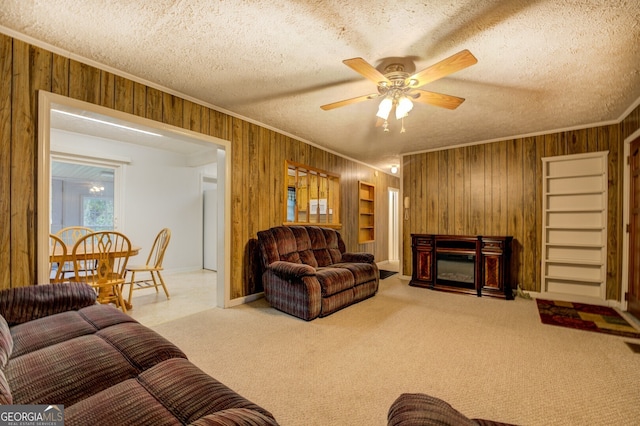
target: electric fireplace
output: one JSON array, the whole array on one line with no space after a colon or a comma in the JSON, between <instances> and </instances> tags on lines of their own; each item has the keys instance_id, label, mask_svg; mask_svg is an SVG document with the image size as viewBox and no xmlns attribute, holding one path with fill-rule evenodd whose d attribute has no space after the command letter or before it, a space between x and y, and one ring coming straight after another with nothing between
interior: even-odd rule
<instances>
[{"instance_id":1,"label":"electric fireplace","mask_svg":"<svg viewBox=\"0 0 640 426\"><path fill-rule=\"evenodd\" d=\"M510 258L512 237L506 236L466 236L446 235L412 234L413 273L410 285L438 290L511 299L513 298L513 289L511 285L511 263Z\"/></svg>"},{"instance_id":2,"label":"electric fireplace","mask_svg":"<svg viewBox=\"0 0 640 426\"><path fill-rule=\"evenodd\" d=\"M475 255L471 254L441 253L436 253L436 280L445 284L470 288L475 290Z\"/></svg>"}]
</instances>

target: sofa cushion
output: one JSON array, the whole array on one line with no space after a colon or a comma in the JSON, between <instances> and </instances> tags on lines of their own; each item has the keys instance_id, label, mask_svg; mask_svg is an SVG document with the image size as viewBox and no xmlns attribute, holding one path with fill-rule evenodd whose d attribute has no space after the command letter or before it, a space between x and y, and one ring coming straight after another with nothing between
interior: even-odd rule
<instances>
[{"instance_id":1,"label":"sofa cushion","mask_svg":"<svg viewBox=\"0 0 640 426\"><path fill-rule=\"evenodd\" d=\"M370 281L363 284L357 285L353 287L354 293L354 301L359 301L363 300L372 296L377 292L378 288L378 280Z\"/></svg>"},{"instance_id":2,"label":"sofa cushion","mask_svg":"<svg viewBox=\"0 0 640 426\"><path fill-rule=\"evenodd\" d=\"M54 314L78 309L95 304L96 300L96 294L92 287L86 284L70 283L35 285L0 290L0 313L11 326Z\"/></svg>"},{"instance_id":3,"label":"sofa cushion","mask_svg":"<svg viewBox=\"0 0 640 426\"><path fill-rule=\"evenodd\" d=\"M309 234L306 228L302 226L291 226L290 228L295 236L297 249L301 262L314 268L318 267L318 264L316 260L315 255L312 249L312 246Z\"/></svg>"},{"instance_id":4,"label":"sofa cushion","mask_svg":"<svg viewBox=\"0 0 640 426\"><path fill-rule=\"evenodd\" d=\"M12 354L14 345L13 346L13 341L9 327L5 319L0 315L0 404L5 405L9 405L13 403L10 389L5 376L4 371L8 361Z\"/></svg>"},{"instance_id":5,"label":"sofa cushion","mask_svg":"<svg viewBox=\"0 0 640 426\"><path fill-rule=\"evenodd\" d=\"M308 226L307 229L311 243L311 249L312 249L318 265L320 267L325 267L330 265L334 263L330 253L327 247L325 236L321 228L312 226Z\"/></svg>"},{"instance_id":6,"label":"sofa cushion","mask_svg":"<svg viewBox=\"0 0 640 426\"><path fill-rule=\"evenodd\" d=\"M70 311L57 314L13 326L11 330L14 342L14 358L51 345L84 335L92 334L101 329L117 324L128 322L136 322L133 318L108 305L93 305L77 311Z\"/></svg>"},{"instance_id":7,"label":"sofa cushion","mask_svg":"<svg viewBox=\"0 0 640 426\"><path fill-rule=\"evenodd\" d=\"M147 391L139 381L133 378L111 386L94 395L65 408L65 425L70 426L75 425L80 426L89 425L141 425L145 424L154 425L178 425L182 424L158 399Z\"/></svg>"},{"instance_id":8,"label":"sofa cushion","mask_svg":"<svg viewBox=\"0 0 640 426\"><path fill-rule=\"evenodd\" d=\"M355 295L354 288L350 288L343 291L329 296L323 297L321 301L322 305L322 309L320 315L323 317L335 312L351 304L355 301Z\"/></svg>"},{"instance_id":9,"label":"sofa cushion","mask_svg":"<svg viewBox=\"0 0 640 426\"><path fill-rule=\"evenodd\" d=\"M332 229L326 228L322 228L322 232L324 233L326 243L326 247L332 260L332 263L336 263L343 262L342 256L345 251L344 243L338 231Z\"/></svg>"},{"instance_id":10,"label":"sofa cushion","mask_svg":"<svg viewBox=\"0 0 640 426\"><path fill-rule=\"evenodd\" d=\"M85 321L93 325L98 330L103 329L118 324L129 322L136 322L133 318L111 305L98 304L81 309L79 312Z\"/></svg>"},{"instance_id":11,"label":"sofa cushion","mask_svg":"<svg viewBox=\"0 0 640 426\"><path fill-rule=\"evenodd\" d=\"M344 268L327 267L325 268L318 268L316 272L316 276L320 284L322 292L322 296L324 297L332 295L354 286L354 276L349 270Z\"/></svg>"},{"instance_id":12,"label":"sofa cushion","mask_svg":"<svg viewBox=\"0 0 640 426\"><path fill-rule=\"evenodd\" d=\"M0 370L0 405L13 405L13 400L10 388L3 370Z\"/></svg>"},{"instance_id":13,"label":"sofa cushion","mask_svg":"<svg viewBox=\"0 0 640 426\"><path fill-rule=\"evenodd\" d=\"M271 417L271 413L248 400L213 378L185 359L174 358L166 361L140 374L138 379L150 393L163 402L165 406L172 407L173 412L185 423L189 423L209 414L232 408L246 408L254 410Z\"/></svg>"},{"instance_id":14,"label":"sofa cushion","mask_svg":"<svg viewBox=\"0 0 640 426\"><path fill-rule=\"evenodd\" d=\"M331 266L338 268L348 269L352 273L354 277L354 284L359 285L371 281L375 281L379 275L378 268L372 264L366 263L338 263Z\"/></svg>"},{"instance_id":15,"label":"sofa cushion","mask_svg":"<svg viewBox=\"0 0 640 426\"><path fill-rule=\"evenodd\" d=\"M79 337L34 351L10 360L5 371L16 404L43 404L54 403L69 406L117 383L136 376L138 372L116 349L103 339L93 334Z\"/></svg>"},{"instance_id":16,"label":"sofa cushion","mask_svg":"<svg viewBox=\"0 0 640 426\"><path fill-rule=\"evenodd\" d=\"M300 257L298 252L296 240L292 230L288 227L281 226L272 228L271 232L272 232L276 247L277 252L279 256L278 260L296 263L301 263Z\"/></svg>"},{"instance_id":17,"label":"sofa cushion","mask_svg":"<svg viewBox=\"0 0 640 426\"><path fill-rule=\"evenodd\" d=\"M134 323L123 323L97 331L96 336L101 337L118 351L120 355L139 371L143 371L165 360L173 358L186 358L186 355L177 347L159 334L148 328L136 322Z\"/></svg>"},{"instance_id":18,"label":"sofa cushion","mask_svg":"<svg viewBox=\"0 0 640 426\"><path fill-rule=\"evenodd\" d=\"M60 404L69 405L98 392L114 384L130 378L164 360L176 357L186 358L185 354L160 335L145 327L112 306L104 305L94 305L80 310L50 316L15 326L11 331L15 342L14 353L5 370L7 379L12 385L12 392L15 403L32 404L55 402Z\"/></svg>"},{"instance_id":19,"label":"sofa cushion","mask_svg":"<svg viewBox=\"0 0 640 426\"><path fill-rule=\"evenodd\" d=\"M241 412L235 412L240 420L236 423L201 423L199 424L277 425L271 414L267 411L249 401L202 371L185 359L175 358L163 362L143 372L136 378L117 384L71 406L65 408L65 425L82 425L86 424L101 425L126 424L179 425L192 423L203 417L233 409L247 409L261 414L262 416L243 417ZM260 422L250 423L245 419L258 418Z\"/></svg>"},{"instance_id":20,"label":"sofa cushion","mask_svg":"<svg viewBox=\"0 0 640 426\"><path fill-rule=\"evenodd\" d=\"M14 347L14 344L9 327L4 317L0 316L0 370L4 369L9 359L12 355Z\"/></svg>"},{"instance_id":21,"label":"sofa cushion","mask_svg":"<svg viewBox=\"0 0 640 426\"><path fill-rule=\"evenodd\" d=\"M96 327L89 323L83 320L82 316L76 311L70 311L16 325L11 329L15 344L14 357L16 357L80 336L92 334L96 332Z\"/></svg>"}]
</instances>

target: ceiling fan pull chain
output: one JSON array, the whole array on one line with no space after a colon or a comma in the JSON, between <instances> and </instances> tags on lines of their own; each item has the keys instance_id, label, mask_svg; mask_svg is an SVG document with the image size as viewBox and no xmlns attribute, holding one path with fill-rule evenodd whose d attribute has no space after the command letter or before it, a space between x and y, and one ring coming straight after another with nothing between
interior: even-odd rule
<instances>
[{"instance_id":1,"label":"ceiling fan pull chain","mask_svg":"<svg viewBox=\"0 0 640 426\"><path fill-rule=\"evenodd\" d=\"M406 129L405 131L404 122L404 118L405 117L401 118L401 129L400 133L405 133Z\"/></svg>"}]
</instances>

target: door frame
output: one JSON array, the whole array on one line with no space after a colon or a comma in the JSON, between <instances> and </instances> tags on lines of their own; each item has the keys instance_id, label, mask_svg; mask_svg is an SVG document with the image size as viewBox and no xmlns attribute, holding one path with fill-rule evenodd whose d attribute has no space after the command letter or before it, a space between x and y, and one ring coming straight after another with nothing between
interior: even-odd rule
<instances>
[{"instance_id":1,"label":"door frame","mask_svg":"<svg viewBox=\"0 0 640 426\"><path fill-rule=\"evenodd\" d=\"M388 187L389 203L389 251L388 260L399 261L400 259L401 245L399 213L399 209L400 189L398 188ZM396 257L392 259L392 253L396 252Z\"/></svg>"},{"instance_id":2,"label":"door frame","mask_svg":"<svg viewBox=\"0 0 640 426\"><path fill-rule=\"evenodd\" d=\"M202 253L203 257L202 262L202 268L213 271L217 271L217 239L218 227L217 225L218 207L220 203L217 187L217 176L202 174L200 184L201 188L202 210L202 232L203 230ZM211 185L215 185L215 202L214 211L207 209L207 198L206 193L214 190L206 188ZM209 241L210 246L207 246L207 238L210 236L205 233L208 222L211 227L211 222L212 218L215 222L214 230L211 234L214 238L211 240L215 243L213 244ZM207 254L211 252L209 250L213 251L215 259L215 268L207 268Z\"/></svg>"},{"instance_id":3,"label":"door frame","mask_svg":"<svg viewBox=\"0 0 640 426\"><path fill-rule=\"evenodd\" d=\"M630 192L630 165L626 160L630 155L630 146L631 142L640 137L640 128L624 140L624 159L623 186L623 237L622 248L622 278L620 300L620 308L626 312L628 304L624 296L629 290L629 233L625 230L629 224Z\"/></svg>"},{"instance_id":4,"label":"door frame","mask_svg":"<svg viewBox=\"0 0 640 426\"><path fill-rule=\"evenodd\" d=\"M49 246L50 188L50 115L53 104L89 111L127 122L133 126L138 125L212 144L218 145L218 189L224 191L224 205L220 207L222 212L219 230L224 229L224 236L220 240L223 250L218 250L217 293L217 306L226 308L244 303L244 299L231 299L230 273L231 269L231 170L232 146L231 142L201 133L196 132L91 103L41 90L38 93L38 114L37 189L36 260L38 282L48 282Z\"/></svg>"}]
</instances>

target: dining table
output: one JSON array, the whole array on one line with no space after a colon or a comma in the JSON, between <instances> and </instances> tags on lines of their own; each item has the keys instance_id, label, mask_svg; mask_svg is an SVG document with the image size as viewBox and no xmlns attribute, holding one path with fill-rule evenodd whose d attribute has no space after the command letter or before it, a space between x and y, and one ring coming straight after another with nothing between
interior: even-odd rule
<instances>
[{"instance_id":1,"label":"dining table","mask_svg":"<svg viewBox=\"0 0 640 426\"><path fill-rule=\"evenodd\" d=\"M63 247L57 246L55 250L50 254L49 258L50 262L55 263L73 262L73 254L70 250L64 253ZM129 257L137 255L142 248L138 246L131 246L129 252ZM113 251L110 255L113 257L122 257L126 255L127 251ZM83 250L79 249L77 254L85 255ZM90 253L88 258L92 258ZM96 252L95 259L98 255Z\"/></svg>"},{"instance_id":2,"label":"dining table","mask_svg":"<svg viewBox=\"0 0 640 426\"><path fill-rule=\"evenodd\" d=\"M57 246L53 252L51 252L49 258L51 263L56 263L59 265L63 265L67 262L73 263L73 252L68 250L65 254L63 247ZM137 255L142 248L138 246L131 246L130 251L116 250L110 252L110 257L116 258L117 257L125 257L128 252L129 257ZM85 253L80 246L75 254L80 255L85 259L97 259L100 253L95 253L95 257L92 253ZM124 301L126 308L131 310L132 305L126 301Z\"/></svg>"}]
</instances>

